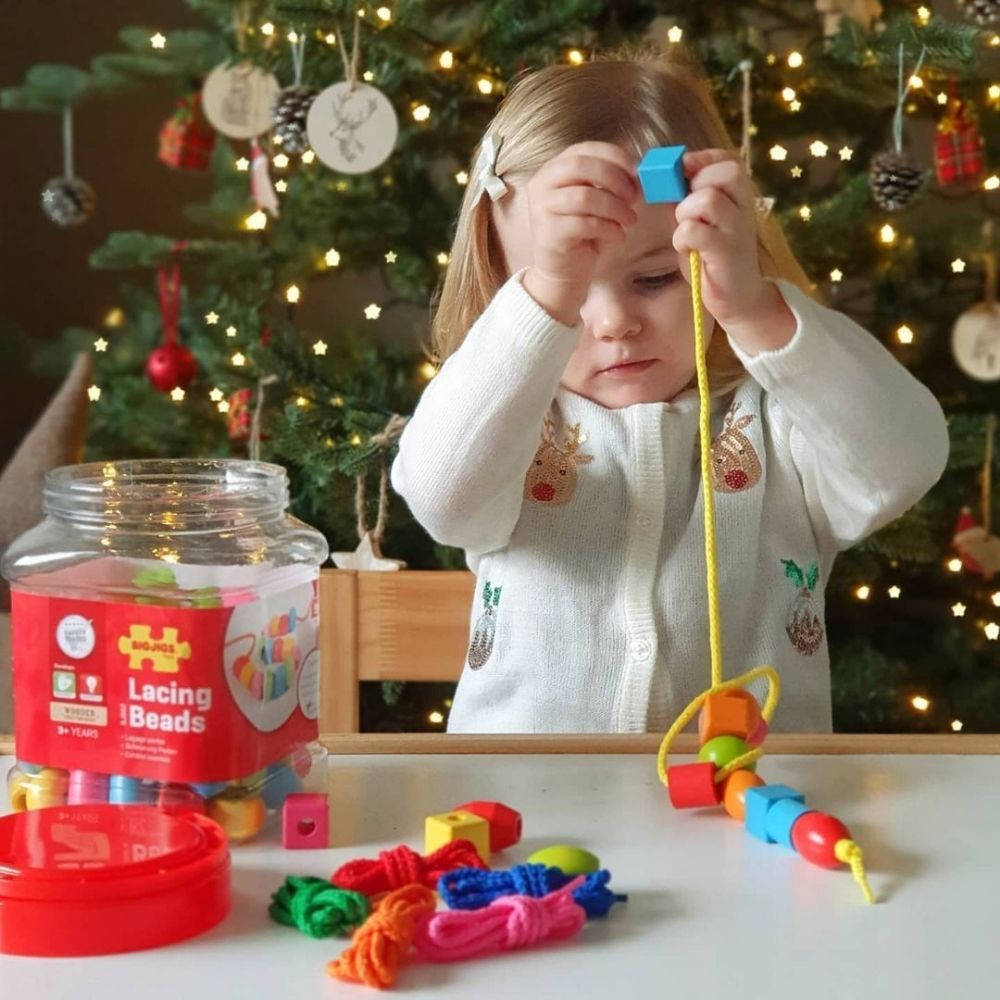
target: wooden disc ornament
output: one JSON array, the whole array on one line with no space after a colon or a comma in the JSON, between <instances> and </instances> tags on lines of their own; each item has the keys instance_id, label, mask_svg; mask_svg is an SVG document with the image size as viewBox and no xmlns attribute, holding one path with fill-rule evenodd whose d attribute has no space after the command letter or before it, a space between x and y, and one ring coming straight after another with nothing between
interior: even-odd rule
<instances>
[{"instance_id":1,"label":"wooden disc ornament","mask_svg":"<svg viewBox=\"0 0 1000 1000\"><path fill-rule=\"evenodd\" d=\"M307 119L307 130L310 145L322 163L336 171L349 174L360 174L372 171L385 162L394 148L399 128L397 115L387 97L376 88L364 83L356 83L353 87L345 80L322 91L311 105Z\"/></svg>"},{"instance_id":2,"label":"wooden disc ornament","mask_svg":"<svg viewBox=\"0 0 1000 1000\"><path fill-rule=\"evenodd\" d=\"M968 376L979 381L990 382L1000 379L1000 303L981 302L974 305L959 317L952 330L952 351L959 368Z\"/></svg>"},{"instance_id":3,"label":"wooden disc ornament","mask_svg":"<svg viewBox=\"0 0 1000 1000\"><path fill-rule=\"evenodd\" d=\"M280 89L278 82L273 75L247 62L234 65L219 64L207 77L202 92L202 106L205 116L218 132L232 139L250 139L272 128L274 103Z\"/></svg>"}]
</instances>

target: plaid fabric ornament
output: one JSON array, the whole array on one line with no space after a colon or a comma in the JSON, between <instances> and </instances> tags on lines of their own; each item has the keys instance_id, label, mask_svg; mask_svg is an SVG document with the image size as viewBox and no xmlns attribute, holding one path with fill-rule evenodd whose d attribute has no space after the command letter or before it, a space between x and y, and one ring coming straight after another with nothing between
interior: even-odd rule
<instances>
[{"instance_id":1,"label":"plaid fabric ornament","mask_svg":"<svg viewBox=\"0 0 1000 1000\"><path fill-rule=\"evenodd\" d=\"M177 169L203 171L208 169L215 142L216 132L207 122L201 112L200 94L194 93L180 100L174 113L160 129L158 158L167 165Z\"/></svg>"},{"instance_id":2,"label":"plaid fabric ornament","mask_svg":"<svg viewBox=\"0 0 1000 1000\"><path fill-rule=\"evenodd\" d=\"M937 125L935 141L935 166L937 178L941 185L948 186L978 181L982 175L985 167L984 142L975 108L968 102L952 97L946 114Z\"/></svg>"}]
</instances>

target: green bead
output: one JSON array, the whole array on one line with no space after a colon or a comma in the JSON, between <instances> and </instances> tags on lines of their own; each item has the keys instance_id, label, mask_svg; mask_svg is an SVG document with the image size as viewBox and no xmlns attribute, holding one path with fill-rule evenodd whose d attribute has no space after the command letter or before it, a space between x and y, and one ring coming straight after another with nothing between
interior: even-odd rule
<instances>
[{"instance_id":1,"label":"green bead","mask_svg":"<svg viewBox=\"0 0 1000 1000\"><path fill-rule=\"evenodd\" d=\"M698 761L703 762L712 762L719 768L724 767L738 757L749 752L752 748L746 741L731 735L721 735L706 742L698 752ZM742 765L745 769L754 772L756 771L756 762Z\"/></svg>"},{"instance_id":2,"label":"green bead","mask_svg":"<svg viewBox=\"0 0 1000 1000\"><path fill-rule=\"evenodd\" d=\"M571 875L589 874L600 870L600 863L598 858L593 854L583 849L571 846L559 845L554 845L535 852L528 859L528 863L539 864L560 869L564 874Z\"/></svg>"}]
</instances>

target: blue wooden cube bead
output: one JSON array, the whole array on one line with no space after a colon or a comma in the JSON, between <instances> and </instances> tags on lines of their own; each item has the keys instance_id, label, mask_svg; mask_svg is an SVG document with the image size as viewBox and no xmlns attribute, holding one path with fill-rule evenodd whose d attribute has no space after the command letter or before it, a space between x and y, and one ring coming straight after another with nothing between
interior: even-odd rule
<instances>
[{"instance_id":1,"label":"blue wooden cube bead","mask_svg":"<svg viewBox=\"0 0 1000 1000\"><path fill-rule=\"evenodd\" d=\"M638 175L645 201L650 204L680 202L687 194L687 183L684 175L682 159L687 147L685 145L653 147L645 153L638 167Z\"/></svg>"},{"instance_id":2,"label":"blue wooden cube bead","mask_svg":"<svg viewBox=\"0 0 1000 1000\"><path fill-rule=\"evenodd\" d=\"M782 822L773 821L770 830L768 820L770 811L776 804L786 800L802 805L802 812L809 811L804 808L805 798L803 794L785 785L766 784L746 789L745 795L745 828L749 834L767 843L776 843L780 839L771 833L783 833L783 820L789 817L783 811L779 815ZM790 844L790 836L781 841Z\"/></svg>"}]
</instances>

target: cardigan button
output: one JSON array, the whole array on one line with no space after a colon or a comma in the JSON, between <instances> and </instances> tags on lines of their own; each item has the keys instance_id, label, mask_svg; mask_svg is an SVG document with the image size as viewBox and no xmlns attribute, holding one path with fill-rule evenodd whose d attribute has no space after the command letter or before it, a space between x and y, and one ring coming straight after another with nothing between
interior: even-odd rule
<instances>
[{"instance_id":1,"label":"cardigan button","mask_svg":"<svg viewBox=\"0 0 1000 1000\"><path fill-rule=\"evenodd\" d=\"M652 647L650 641L644 638L638 638L633 640L631 647L631 651L634 658L640 660L645 660L649 659L652 653Z\"/></svg>"}]
</instances>

